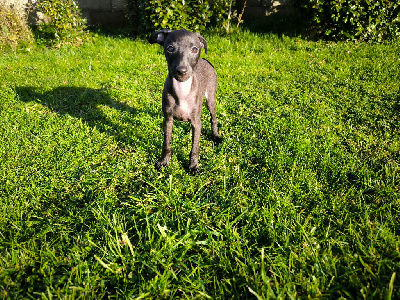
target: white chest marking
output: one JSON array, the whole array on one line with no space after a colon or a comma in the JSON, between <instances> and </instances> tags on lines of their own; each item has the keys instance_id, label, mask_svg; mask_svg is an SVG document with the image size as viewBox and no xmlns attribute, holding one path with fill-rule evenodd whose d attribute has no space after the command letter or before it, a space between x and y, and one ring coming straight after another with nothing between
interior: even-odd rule
<instances>
[{"instance_id":1,"label":"white chest marking","mask_svg":"<svg viewBox=\"0 0 400 300\"><path fill-rule=\"evenodd\" d=\"M189 78L189 79L183 82L181 82L177 80L174 78L172 80L173 89L178 99L182 99L188 96L191 91L192 83L192 77Z\"/></svg>"}]
</instances>

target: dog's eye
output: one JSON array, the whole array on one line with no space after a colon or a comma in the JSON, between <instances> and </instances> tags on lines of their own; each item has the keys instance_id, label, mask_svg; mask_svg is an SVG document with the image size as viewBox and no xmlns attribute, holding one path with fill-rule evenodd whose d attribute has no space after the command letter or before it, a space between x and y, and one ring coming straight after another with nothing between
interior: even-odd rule
<instances>
[{"instance_id":1,"label":"dog's eye","mask_svg":"<svg viewBox=\"0 0 400 300\"><path fill-rule=\"evenodd\" d=\"M198 53L199 49L195 46L193 46L191 50L192 53Z\"/></svg>"},{"instance_id":2,"label":"dog's eye","mask_svg":"<svg viewBox=\"0 0 400 300\"><path fill-rule=\"evenodd\" d=\"M167 51L171 53L175 51L175 48L171 45L170 44L167 48Z\"/></svg>"}]
</instances>

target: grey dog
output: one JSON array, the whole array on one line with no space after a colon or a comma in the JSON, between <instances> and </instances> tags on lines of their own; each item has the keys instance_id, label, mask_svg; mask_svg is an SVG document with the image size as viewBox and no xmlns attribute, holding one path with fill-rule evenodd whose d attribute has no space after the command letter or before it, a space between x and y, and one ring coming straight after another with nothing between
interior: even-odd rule
<instances>
[{"instance_id":1,"label":"grey dog","mask_svg":"<svg viewBox=\"0 0 400 300\"><path fill-rule=\"evenodd\" d=\"M157 43L163 47L168 66L168 75L165 82L162 97L162 109L164 117L163 124L164 138L161 158L158 161L155 166L158 170L169 165L171 154L171 148L170 144L173 124L173 120L187 121L191 123L192 133L192 148L190 154L190 159L189 170L192 174L196 174L199 170L198 162L199 152L199 146L201 131L201 110L204 97L206 97L206 105L210 113L211 117L212 139L216 145L220 144L222 140L218 132L216 113L216 100L217 76L213 66L207 60L199 58L202 47L207 55L207 41L199 34L184 30L179 30L173 31L165 29L152 33L149 43Z\"/></svg>"}]
</instances>

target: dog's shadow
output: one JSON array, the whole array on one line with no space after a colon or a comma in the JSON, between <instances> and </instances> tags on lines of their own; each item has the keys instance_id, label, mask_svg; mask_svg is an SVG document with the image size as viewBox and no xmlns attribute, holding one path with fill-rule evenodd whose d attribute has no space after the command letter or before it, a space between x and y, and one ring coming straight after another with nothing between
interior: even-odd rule
<instances>
[{"instance_id":1,"label":"dog's shadow","mask_svg":"<svg viewBox=\"0 0 400 300\"><path fill-rule=\"evenodd\" d=\"M148 163L152 164L158 159L161 154L162 144L162 121L160 120L159 129L158 133L160 138L156 140L148 136L146 132L137 128L137 120L147 115L153 119L162 118L162 113L146 109L147 110L138 109L127 104L116 100L111 97L107 89L96 89L84 87L67 87L61 86L47 91L37 87L16 87L15 89L20 101L27 102L35 102L48 107L51 111L61 115L68 115L72 117L80 119L89 126L109 135L122 145L142 148L147 154ZM189 163L189 153L177 147L172 147L178 160L187 171ZM174 126L184 135L191 135L191 128L189 123L175 121ZM208 122L205 122L202 131L202 135L207 139L212 139L211 130Z\"/></svg>"},{"instance_id":2,"label":"dog's shadow","mask_svg":"<svg viewBox=\"0 0 400 300\"><path fill-rule=\"evenodd\" d=\"M121 123L130 124L135 118L137 114L143 113L154 117L157 114L150 111L143 111L122 102L117 101L110 96L106 89L97 89L82 87L57 87L51 90L43 91L39 88L35 87L15 87L20 101L27 102L36 102L48 107L51 111L61 115L69 115L75 118L79 118L88 125L115 138L120 143L127 145L131 145L137 142L137 137L133 136L137 130L133 127L129 125L121 125ZM148 144L145 140L142 145Z\"/></svg>"}]
</instances>

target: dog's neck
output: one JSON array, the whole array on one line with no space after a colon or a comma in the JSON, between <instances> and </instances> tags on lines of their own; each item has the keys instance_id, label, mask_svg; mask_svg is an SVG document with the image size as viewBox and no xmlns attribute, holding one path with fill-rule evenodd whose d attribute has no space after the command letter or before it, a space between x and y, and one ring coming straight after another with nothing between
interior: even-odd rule
<instances>
[{"instance_id":1,"label":"dog's neck","mask_svg":"<svg viewBox=\"0 0 400 300\"><path fill-rule=\"evenodd\" d=\"M178 99L182 99L188 96L190 93L192 89L193 76L189 77L186 81L182 82L181 82L172 77L172 88L174 92Z\"/></svg>"}]
</instances>

